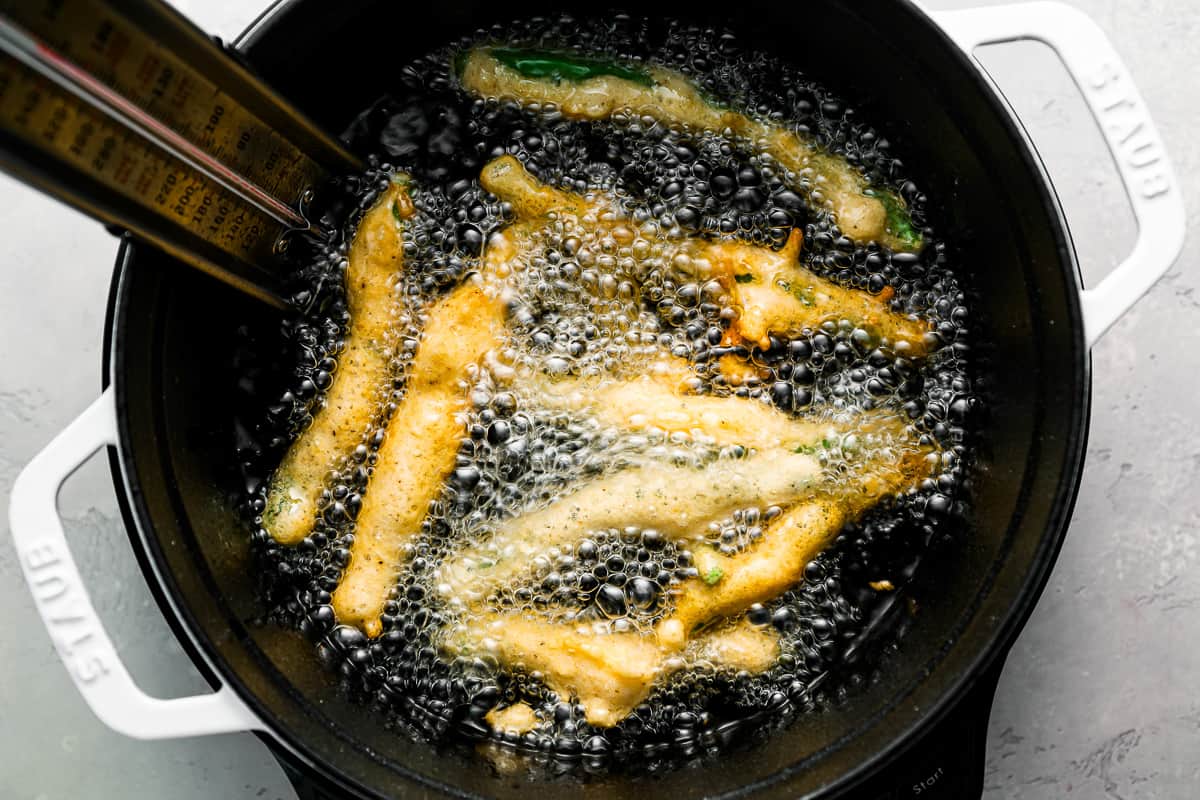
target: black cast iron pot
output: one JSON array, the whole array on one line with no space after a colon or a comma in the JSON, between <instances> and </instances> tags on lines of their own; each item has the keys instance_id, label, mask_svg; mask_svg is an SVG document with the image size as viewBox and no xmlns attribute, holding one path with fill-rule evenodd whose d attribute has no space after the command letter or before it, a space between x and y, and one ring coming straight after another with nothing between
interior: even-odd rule
<instances>
[{"instance_id":1,"label":"black cast iron pot","mask_svg":"<svg viewBox=\"0 0 1200 800\"><path fill-rule=\"evenodd\" d=\"M281 757L307 796L327 795L635 798L662 791L677 796L835 797L978 796L987 711L1003 657L1042 589L1065 532L1081 472L1089 410L1089 345L1168 268L1182 246L1183 209L1165 154L1135 88L1102 33L1088 18L1062 5L1040 3L931 16L908 1L811 0L790 5L744 0L729 10L643 0L634 11L732 27L743 42L795 61L814 78L867 102L935 203L934 219L960 251L968 282L978 290L976 332L993 388L974 500L976 530L915 596L923 612L881 679L836 710L802 720L760 745L656 778L598 777L539 783L499 775L484 760L456 750L439 751L382 728L377 717L343 699L305 640L287 630L248 623L259 614L247 564L248 541L227 488L233 417L227 385L206 378L228 370L236 328L262 308L149 248L125 243L118 259L109 309L102 397L29 465L15 486L10 514L23 568L60 654L95 713L116 729L145 738L255 729ZM562 2L402 4L387 0L296 0L275 5L238 44L245 58L273 85L329 130L340 130L384 91L394 66L434 45L491 24L542 13L596 14L596 5ZM1020 38L1040 38L1058 49L1102 124L1142 228L1135 253L1098 287L1084 293L1063 215L1037 156L1001 97L968 52L977 43ZM147 697L132 683L94 613L65 545L54 508L56 488L86 456L106 445L135 554L169 621L217 693L165 702Z\"/></svg>"}]
</instances>

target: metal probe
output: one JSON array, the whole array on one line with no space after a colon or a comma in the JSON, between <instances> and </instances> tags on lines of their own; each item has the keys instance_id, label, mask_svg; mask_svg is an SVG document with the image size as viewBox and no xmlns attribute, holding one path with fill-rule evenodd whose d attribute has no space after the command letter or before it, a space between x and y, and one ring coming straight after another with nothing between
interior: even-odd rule
<instances>
[{"instance_id":1,"label":"metal probe","mask_svg":"<svg viewBox=\"0 0 1200 800\"><path fill-rule=\"evenodd\" d=\"M10 0L0 2L0 167L110 225L117 226L270 305L285 308L278 258L294 234L328 240L334 233L305 218L316 185L334 174L363 168L356 158L224 52L213 40L160 0Z\"/></svg>"}]
</instances>

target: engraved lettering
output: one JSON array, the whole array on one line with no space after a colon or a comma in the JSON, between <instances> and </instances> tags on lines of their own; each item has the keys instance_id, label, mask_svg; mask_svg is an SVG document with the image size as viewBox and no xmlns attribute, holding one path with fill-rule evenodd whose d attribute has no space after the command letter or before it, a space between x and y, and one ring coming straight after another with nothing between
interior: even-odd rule
<instances>
[{"instance_id":1,"label":"engraved lettering","mask_svg":"<svg viewBox=\"0 0 1200 800\"><path fill-rule=\"evenodd\" d=\"M44 615L52 637L68 669L81 684L93 684L110 672L105 651L95 652L98 646L97 624L85 599L72 591L76 583L70 577L68 564L60 554L58 545L52 541L40 541L22 549L22 557L29 570L30 582L39 605L53 605Z\"/></svg>"},{"instance_id":2,"label":"engraved lettering","mask_svg":"<svg viewBox=\"0 0 1200 800\"><path fill-rule=\"evenodd\" d=\"M1139 119L1134 122L1130 127L1125 128L1119 123L1114 123L1110 126L1118 136L1117 140L1119 144L1125 145L1135 136L1142 132L1144 128L1144 122Z\"/></svg>"},{"instance_id":3,"label":"engraved lettering","mask_svg":"<svg viewBox=\"0 0 1200 800\"><path fill-rule=\"evenodd\" d=\"M93 639L93 632L90 628L86 628L83 632L76 636L68 642L70 650L75 650ZM81 616L76 619L80 622L86 622L86 618Z\"/></svg>"},{"instance_id":4,"label":"engraved lettering","mask_svg":"<svg viewBox=\"0 0 1200 800\"><path fill-rule=\"evenodd\" d=\"M1152 199L1169 193L1171 186L1169 181L1165 175L1161 173L1157 173L1143 177L1142 182L1142 196L1147 199Z\"/></svg>"},{"instance_id":5,"label":"engraved lettering","mask_svg":"<svg viewBox=\"0 0 1200 800\"><path fill-rule=\"evenodd\" d=\"M1111 82L1119 80L1120 74L1111 63L1106 62L1098 67L1092 78L1091 83L1092 88L1097 89L1105 88Z\"/></svg>"},{"instance_id":6,"label":"engraved lettering","mask_svg":"<svg viewBox=\"0 0 1200 800\"><path fill-rule=\"evenodd\" d=\"M1126 107L1134 110L1136 106L1128 97L1121 97L1107 105L1102 107L1102 110L1106 112L1112 112L1122 107Z\"/></svg>"},{"instance_id":7,"label":"engraved lettering","mask_svg":"<svg viewBox=\"0 0 1200 800\"><path fill-rule=\"evenodd\" d=\"M92 169L96 172L102 172L107 166L116 148L118 141L115 136L110 135L105 137L102 142L100 150L92 161Z\"/></svg>"},{"instance_id":8,"label":"engraved lettering","mask_svg":"<svg viewBox=\"0 0 1200 800\"><path fill-rule=\"evenodd\" d=\"M34 570L39 570L45 567L60 563L60 558L53 543L49 542L43 542L34 545L28 548L25 553L26 563Z\"/></svg>"},{"instance_id":9,"label":"engraved lettering","mask_svg":"<svg viewBox=\"0 0 1200 800\"><path fill-rule=\"evenodd\" d=\"M102 655L94 654L76 662L72 671L81 682L90 685L103 676L108 674L109 670Z\"/></svg>"},{"instance_id":10,"label":"engraved lettering","mask_svg":"<svg viewBox=\"0 0 1200 800\"><path fill-rule=\"evenodd\" d=\"M938 783L945 773L944 767L939 766L927 777L923 780L919 781L911 786L911 791L914 796L918 796L928 790L931 790Z\"/></svg>"},{"instance_id":11,"label":"engraved lettering","mask_svg":"<svg viewBox=\"0 0 1200 800\"><path fill-rule=\"evenodd\" d=\"M1130 150L1127 159L1130 164L1137 168L1143 168L1148 167L1158 162L1161 158L1161 154L1155 141L1148 140L1139 144Z\"/></svg>"},{"instance_id":12,"label":"engraved lettering","mask_svg":"<svg viewBox=\"0 0 1200 800\"><path fill-rule=\"evenodd\" d=\"M1148 120L1138 102L1123 88L1120 71L1113 64L1105 63L1095 71L1087 85L1093 95L1093 100L1102 124L1114 144L1114 155L1123 169L1139 173L1135 189L1143 198L1152 199L1170 191L1170 184L1166 174L1158 170L1148 174L1139 174L1162 162L1163 156L1161 144L1149 129Z\"/></svg>"},{"instance_id":13,"label":"engraved lettering","mask_svg":"<svg viewBox=\"0 0 1200 800\"><path fill-rule=\"evenodd\" d=\"M90 120L85 120L80 126L69 148L70 152L77 157L82 157L84 148L86 147L92 135L95 131L95 127Z\"/></svg>"},{"instance_id":14,"label":"engraved lettering","mask_svg":"<svg viewBox=\"0 0 1200 800\"><path fill-rule=\"evenodd\" d=\"M47 616L48 621L55 626L84 622L87 618L82 614L68 609L63 611Z\"/></svg>"},{"instance_id":15,"label":"engraved lettering","mask_svg":"<svg viewBox=\"0 0 1200 800\"><path fill-rule=\"evenodd\" d=\"M34 581L35 593L40 601L46 603L52 602L62 597L69 589L69 584L59 574L48 574Z\"/></svg>"},{"instance_id":16,"label":"engraved lettering","mask_svg":"<svg viewBox=\"0 0 1200 800\"><path fill-rule=\"evenodd\" d=\"M147 84L152 80L153 76L158 70L160 66L159 58L149 53L144 59L137 72L137 79L141 82Z\"/></svg>"}]
</instances>

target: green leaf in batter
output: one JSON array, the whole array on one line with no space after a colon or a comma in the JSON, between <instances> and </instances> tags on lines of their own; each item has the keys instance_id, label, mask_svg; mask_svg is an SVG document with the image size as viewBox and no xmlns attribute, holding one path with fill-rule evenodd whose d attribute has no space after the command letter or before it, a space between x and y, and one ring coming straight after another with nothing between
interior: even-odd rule
<instances>
[{"instance_id":1,"label":"green leaf in batter","mask_svg":"<svg viewBox=\"0 0 1200 800\"><path fill-rule=\"evenodd\" d=\"M653 86L654 82L649 73L644 70L623 65L611 60L530 48L503 47L490 49L491 57L529 78L548 79L558 84L563 81L580 82L599 76L612 76L647 87Z\"/></svg>"},{"instance_id":2,"label":"green leaf in batter","mask_svg":"<svg viewBox=\"0 0 1200 800\"><path fill-rule=\"evenodd\" d=\"M866 195L877 197L884 206L886 213L886 231L903 244L906 249L911 250L919 249L922 243L921 233L914 227L911 217L902 202L894 195L889 192L868 191Z\"/></svg>"}]
</instances>

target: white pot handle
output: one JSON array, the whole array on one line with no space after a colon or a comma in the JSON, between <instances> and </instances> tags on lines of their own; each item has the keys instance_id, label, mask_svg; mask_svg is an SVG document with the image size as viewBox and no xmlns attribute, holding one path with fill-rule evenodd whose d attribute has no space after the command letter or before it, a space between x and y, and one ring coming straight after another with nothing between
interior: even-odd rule
<instances>
[{"instance_id":1,"label":"white pot handle","mask_svg":"<svg viewBox=\"0 0 1200 800\"><path fill-rule=\"evenodd\" d=\"M206 695L165 700L148 696L134 683L97 616L69 550L57 508L57 497L61 484L99 449L117 442L113 393L110 387L26 466L14 483L9 512L11 530L24 575L49 634L74 683L94 713L112 729L138 739L159 739L260 729L263 725L228 686Z\"/></svg>"},{"instance_id":2,"label":"white pot handle","mask_svg":"<svg viewBox=\"0 0 1200 800\"><path fill-rule=\"evenodd\" d=\"M1059 2L1034 2L932 13L937 23L970 55L979 45L1019 40L1037 40L1056 50L1091 110L1116 163L1138 223L1138 238L1130 255L1096 286L1081 293L1086 337L1090 347L1163 276L1181 252L1186 232L1186 219L1180 189L1159 134L1127 69L1102 29L1085 13Z\"/></svg>"}]
</instances>

